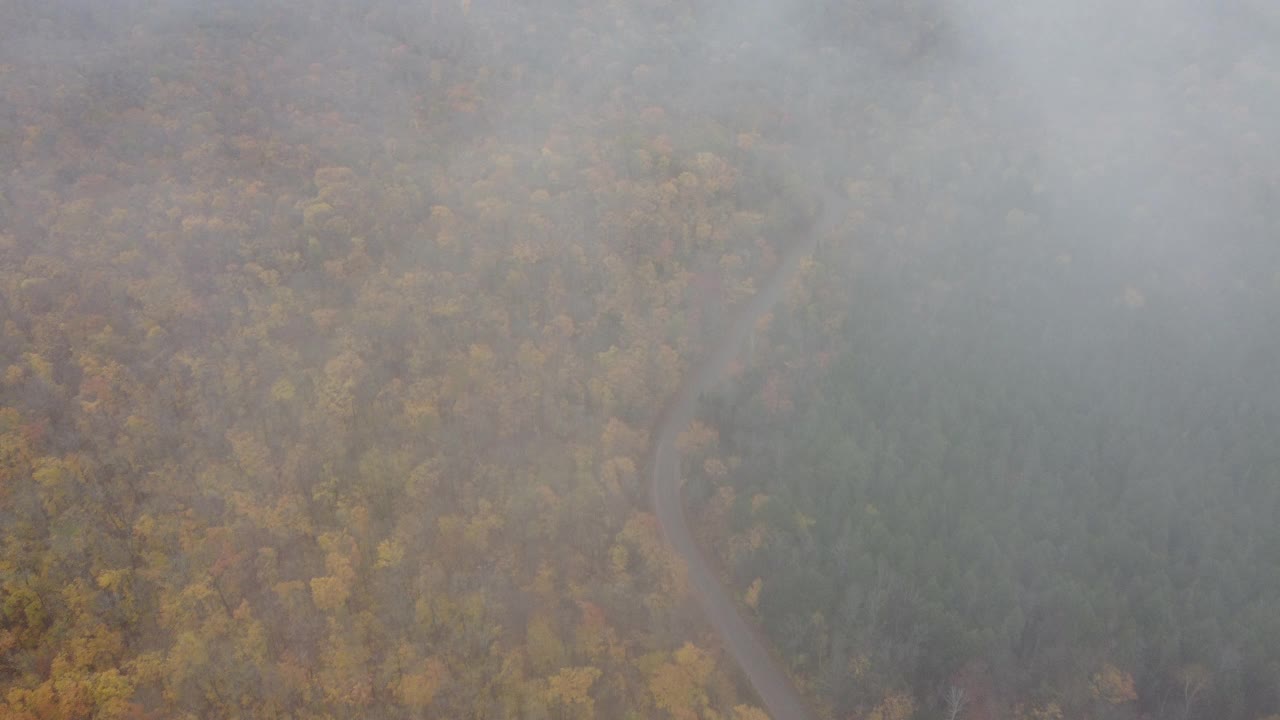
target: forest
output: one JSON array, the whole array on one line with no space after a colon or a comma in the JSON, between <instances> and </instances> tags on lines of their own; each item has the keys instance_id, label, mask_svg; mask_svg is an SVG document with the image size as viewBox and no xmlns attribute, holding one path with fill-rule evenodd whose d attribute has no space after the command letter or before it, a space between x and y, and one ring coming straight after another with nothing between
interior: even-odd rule
<instances>
[{"instance_id":1,"label":"forest","mask_svg":"<svg viewBox=\"0 0 1280 720\"><path fill-rule=\"evenodd\" d=\"M1280 92L1280 13L1258 0L1213 9L1188 0L1050 7L1007 0L632 1L340 0L2 0L0 30L0 717L18 720L184 718L379 718L763 720L769 716L703 614L653 515L648 492L651 434L666 399L836 197L838 217L680 438L687 517L734 595L822 720L1280 719Z\"/></svg>"}]
</instances>

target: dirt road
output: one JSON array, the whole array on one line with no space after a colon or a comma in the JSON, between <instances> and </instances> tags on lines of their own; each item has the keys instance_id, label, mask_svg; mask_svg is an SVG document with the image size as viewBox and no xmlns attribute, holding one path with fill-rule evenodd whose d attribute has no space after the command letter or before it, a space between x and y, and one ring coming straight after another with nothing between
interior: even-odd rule
<instances>
[{"instance_id":1,"label":"dirt road","mask_svg":"<svg viewBox=\"0 0 1280 720\"><path fill-rule=\"evenodd\" d=\"M774 720L808 720L814 717L786 674L773 658L764 639L756 628L740 615L731 594L722 585L707 556L696 542L686 520L681 497L680 458L674 441L692 419L699 396L714 385L740 350L758 318L774 305L795 275L803 258L810 255L818 240L834 226L836 210L828 200L825 210L808 234L792 246L773 275L745 305L737 311L727 330L705 357L691 371L667 403L655 427L650 461L652 501L658 521L667 541L687 564L689 582L698 600L728 651L741 667Z\"/></svg>"}]
</instances>

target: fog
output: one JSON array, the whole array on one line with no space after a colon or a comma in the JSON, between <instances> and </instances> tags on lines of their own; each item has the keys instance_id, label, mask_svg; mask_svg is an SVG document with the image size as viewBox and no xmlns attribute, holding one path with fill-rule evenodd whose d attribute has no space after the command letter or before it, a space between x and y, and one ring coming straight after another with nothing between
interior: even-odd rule
<instances>
[{"instance_id":1,"label":"fog","mask_svg":"<svg viewBox=\"0 0 1280 720\"><path fill-rule=\"evenodd\" d=\"M799 0L283 0L0 0L0 715L19 717L467 717L880 718L1274 718L1280 711L1280 454L1280 5L1265 1Z\"/></svg>"}]
</instances>

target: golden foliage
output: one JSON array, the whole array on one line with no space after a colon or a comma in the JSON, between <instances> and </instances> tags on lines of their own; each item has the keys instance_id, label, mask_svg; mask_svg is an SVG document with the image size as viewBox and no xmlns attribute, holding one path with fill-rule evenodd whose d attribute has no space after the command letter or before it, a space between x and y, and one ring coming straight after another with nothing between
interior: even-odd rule
<instances>
[{"instance_id":1,"label":"golden foliage","mask_svg":"<svg viewBox=\"0 0 1280 720\"><path fill-rule=\"evenodd\" d=\"M745 705L736 705L733 709L733 720L771 720L766 712L756 707Z\"/></svg>"},{"instance_id":2,"label":"golden foliage","mask_svg":"<svg viewBox=\"0 0 1280 720\"><path fill-rule=\"evenodd\" d=\"M568 667L562 669L548 680L548 697L551 701L569 705L581 705L589 711L593 708L593 702L589 694L590 688L601 675L601 671L594 667Z\"/></svg>"},{"instance_id":3,"label":"golden foliage","mask_svg":"<svg viewBox=\"0 0 1280 720\"><path fill-rule=\"evenodd\" d=\"M1134 681L1131 675L1108 663L1104 666L1102 670L1092 676L1090 684L1090 691L1093 698L1115 705L1126 703L1137 699Z\"/></svg>"},{"instance_id":4,"label":"golden foliage","mask_svg":"<svg viewBox=\"0 0 1280 720\"><path fill-rule=\"evenodd\" d=\"M759 597L763 584L763 580L758 577L752 581L744 595L744 601L747 606L753 609L757 609L759 601Z\"/></svg>"},{"instance_id":5,"label":"golden foliage","mask_svg":"<svg viewBox=\"0 0 1280 720\"><path fill-rule=\"evenodd\" d=\"M408 707L419 712L429 707L442 687L448 680L448 671L444 663L435 658L428 658L421 663L416 671L405 675L396 686L397 697Z\"/></svg>"},{"instance_id":6,"label":"golden foliage","mask_svg":"<svg viewBox=\"0 0 1280 720\"><path fill-rule=\"evenodd\" d=\"M901 692L892 692L884 696L879 704L867 715L867 720L909 720L915 712L916 707L914 699L908 694Z\"/></svg>"},{"instance_id":7,"label":"golden foliage","mask_svg":"<svg viewBox=\"0 0 1280 720\"><path fill-rule=\"evenodd\" d=\"M692 277L709 272L734 298L747 294L767 252L752 244L774 218L763 208L745 208L729 194L748 179L740 152L770 150L768 131L726 129L725 143L695 142L671 110L620 87L615 101L640 107L646 133L617 150L635 120L606 111L529 139L497 137L482 121L497 83L520 77L533 112L566 90L533 67L486 65L455 57L418 58L398 41L380 61L437 89L414 111L416 130L368 132L344 109L280 99L278 83L341 95L361 91L348 46L300 60L270 22L248 45L206 29L164 47L125 109L88 99L84 118L52 116L32 88L75 88L84 80L6 66L20 156L0 190L23 222L0 233L0 290L10 298L0 328L0 514L5 520L0 651L7 673L0 712L5 717L233 717L414 716L490 692L534 717L551 705L580 718L596 711L591 694L611 698L610 717L648 709L647 690L675 713L729 714L732 697L708 698L713 658L691 644L637 674L633 649L674 642L664 635L639 638L632 596L658 617L685 594L684 568L638 503L651 419L697 353L713 319L694 320L688 304ZM716 431L697 423L681 441L710 476L726 478L734 463L715 454ZM610 12L573 18L575 38L610 37L615 17ZM467 13L467 2L430 3L429 13L444 24ZM507 600L510 587L532 589L532 611ZM567 598L581 601L582 618L572 623L559 610ZM281 126L261 121L266 106L289 116ZM636 82L654 82L661 68L636 68ZM385 6L369 7L370 26L389 20ZM739 707L736 720L755 720L755 709ZM448 146L457 166L435 159ZM251 109L223 117L218 105Z\"/></svg>"},{"instance_id":8,"label":"golden foliage","mask_svg":"<svg viewBox=\"0 0 1280 720\"><path fill-rule=\"evenodd\" d=\"M674 653L673 661L662 664L650 677L649 688L656 705L678 717L694 717L708 702L705 684L714 667L714 660L707 652L690 643L686 643Z\"/></svg>"}]
</instances>

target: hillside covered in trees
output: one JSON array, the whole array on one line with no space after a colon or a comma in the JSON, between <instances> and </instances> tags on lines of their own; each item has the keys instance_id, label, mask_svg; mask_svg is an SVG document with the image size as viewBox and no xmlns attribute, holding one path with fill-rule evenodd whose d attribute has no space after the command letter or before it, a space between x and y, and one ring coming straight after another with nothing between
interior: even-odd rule
<instances>
[{"instance_id":1,"label":"hillside covered in trees","mask_svg":"<svg viewBox=\"0 0 1280 720\"><path fill-rule=\"evenodd\" d=\"M760 323L733 376L683 439L690 511L733 586L825 718L870 720L1093 717L1260 718L1280 711L1280 436L1280 275L1276 130L1274 13L1248 2L1237 16L1163 14L1157 34L1135 13L1078 50L1059 46L1052 74L1034 62L1049 24L974 2L730 3L696 0L518 2L10 0L0 36L0 716L18 718L647 718L759 720L765 715L696 607L647 505L645 466L651 426L663 402L833 192L848 206L776 313ZM1127 70L1106 86L1098 57Z\"/></svg>"}]
</instances>

